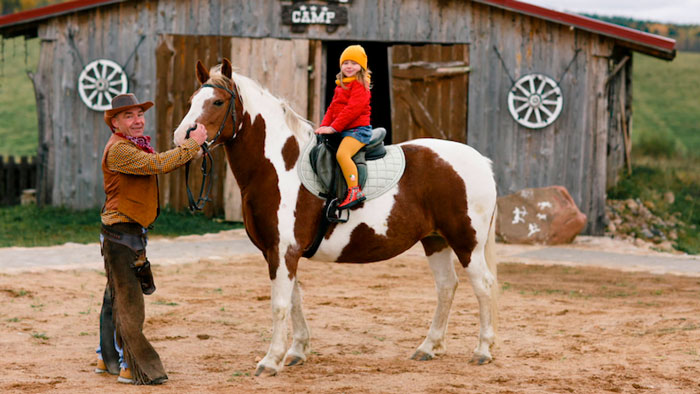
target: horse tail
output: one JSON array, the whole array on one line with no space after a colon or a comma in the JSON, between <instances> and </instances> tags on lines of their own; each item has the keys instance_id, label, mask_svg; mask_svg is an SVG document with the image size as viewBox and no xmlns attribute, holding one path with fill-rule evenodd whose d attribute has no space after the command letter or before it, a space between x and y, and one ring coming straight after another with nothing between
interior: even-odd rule
<instances>
[{"instance_id":1,"label":"horse tail","mask_svg":"<svg viewBox=\"0 0 700 394\"><path fill-rule=\"evenodd\" d=\"M497 266L498 262L496 252L495 230L496 224L497 206L494 206L494 210L491 219L484 253L488 268L493 276L493 282L491 286L491 305L490 305L494 334L496 334L498 326L498 299L500 291L497 276Z\"/></svg>"}]
</instances>

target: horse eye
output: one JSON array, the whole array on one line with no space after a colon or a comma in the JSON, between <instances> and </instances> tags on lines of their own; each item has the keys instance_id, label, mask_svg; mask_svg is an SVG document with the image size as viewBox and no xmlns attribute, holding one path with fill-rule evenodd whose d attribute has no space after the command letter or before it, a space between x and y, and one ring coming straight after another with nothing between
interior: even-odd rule
<instances>
[{"instance_id":1,"label":"horse eye","mask_svg":"<svg viewBox=\"0 0 700 394\"><path fill-rule=\"evenodd\" d=\"M218 106L222 106L224 103L224 101L220 100L216 100L214 103L214 105Z\"/></svg>"}]
</instances>

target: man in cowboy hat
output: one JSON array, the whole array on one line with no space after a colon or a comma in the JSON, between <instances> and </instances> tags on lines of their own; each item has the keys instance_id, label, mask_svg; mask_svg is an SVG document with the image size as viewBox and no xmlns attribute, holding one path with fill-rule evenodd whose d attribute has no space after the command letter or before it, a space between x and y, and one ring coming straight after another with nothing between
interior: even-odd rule
<instances>
[{"instance_id":1,"label":"man in cowboy hat","mask_svg":"<svg viewBox=\"0 0 700 394\"><path fill-rule=\"evenodd\" d=\"M155 220L159 212L159 200L157 175L172 171L196 157L207 137L205 127L199 123L182 145L162 153L156 153L150 144L150 136L144 136L145 122L144 112L153 106L152 101L139 102L133 94L122 94L113 98L110 109L104 112L104 120L113 133L104 150L102 161L106 199L101 215L102 228L101 237L107 280L100 320L100 342L96 372L119 374L118 381L124 383L149 384L160 384L167 381L167 376L157 353L142 333L145 312L143 294L151 294L155 289L149 262L146 258L146 230Z\"/></svg>"}]
</instances>

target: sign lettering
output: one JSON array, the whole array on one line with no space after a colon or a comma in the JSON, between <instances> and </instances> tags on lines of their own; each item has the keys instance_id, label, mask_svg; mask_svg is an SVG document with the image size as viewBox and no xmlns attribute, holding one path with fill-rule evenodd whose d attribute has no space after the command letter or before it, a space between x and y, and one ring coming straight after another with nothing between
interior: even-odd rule
<instances>
[{"instance_id":1,"label":"sign lettering","mask_svg":"<svg viewBox=\"0 0 700 394\"><path fill-rule=\"evenodd\" d=\"M284 24L299 25L321 24L322 25L343 25L347 24L347 9L340 6L331 4L325 5L310 3L295 3L291 5L283 5L282 10L282 20Z\"/></svg>"}]
</instances>

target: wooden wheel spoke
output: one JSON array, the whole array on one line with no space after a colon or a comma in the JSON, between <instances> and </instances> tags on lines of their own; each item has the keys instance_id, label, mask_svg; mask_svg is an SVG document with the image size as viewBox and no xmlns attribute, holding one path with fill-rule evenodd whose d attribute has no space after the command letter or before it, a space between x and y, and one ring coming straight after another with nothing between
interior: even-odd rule
<instances>
[{"instance_id":1,"label":"wooden wheel spoke","mask_svg":"<svg viewBox=\"0 0 700 394\"><path fill-rule=\"evenodd\" d=\"M553 113L546 108L545 106L541 106L540 109L543 112L550 118L553 116Z\"/></svg>"},{"instance_id":2,"label":"wooden wheel spoke","mask_svg":"<svg viewBox=\"0 0 700 394\"><path fill-rule=\"evenodd\" d=\"M534 109L534 110L537 123L542 123L542 119L540 110L537 108Z\"/></svg>"},{"instance_id":3,"label":"wooden wheel spoke","mask_svg":"<svg viewBox=\"0 0 700 394\"><path fill-rule=\"evenodd\" d=\"M524 109L528 107L529 107L529 103L526 103L524 104L519 107L515 109L515 112L519 113L520 112Z\"/></svg>"}]
</instances>

